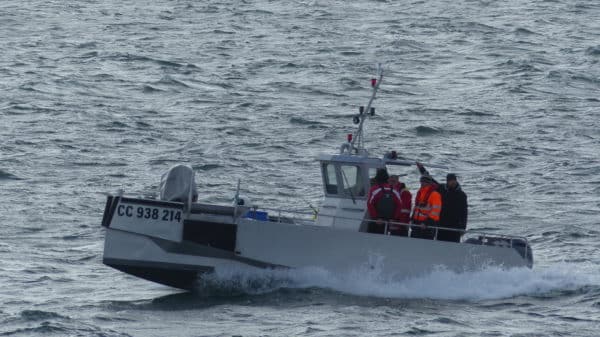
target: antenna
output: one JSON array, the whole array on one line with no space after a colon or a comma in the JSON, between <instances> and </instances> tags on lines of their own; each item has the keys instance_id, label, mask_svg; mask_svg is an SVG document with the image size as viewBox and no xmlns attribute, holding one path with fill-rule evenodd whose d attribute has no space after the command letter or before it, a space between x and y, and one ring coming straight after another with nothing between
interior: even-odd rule
<instances>
[{"instance_id":1,"label":"antenna","mask_svg":"<svg viewBox=\"0 0 600 337\"><path fill-rule=\"evenodd\" d=\"M372 94L365 110L364 106L359 107L359 114L353 117L353 121L355 124L359 124L358 129L350 142L351 149L355 149L359 154L365 153L364 144L363 129L364 121L370 116L374 116L375 112L375 108L371 106L376 96L376 94L383 78L383 69L380 62L377 65L377 74L378 78L371 78Z\"/></svg>"}]
</instances>

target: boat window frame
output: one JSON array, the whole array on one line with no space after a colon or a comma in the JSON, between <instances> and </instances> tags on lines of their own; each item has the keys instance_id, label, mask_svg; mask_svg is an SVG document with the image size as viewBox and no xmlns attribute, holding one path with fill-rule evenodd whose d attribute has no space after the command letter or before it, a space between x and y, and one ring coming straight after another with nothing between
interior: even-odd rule
<instances>
[{"instance_id":1,"label":"boat window frame","mask_svg":"<svg viewBox=\"0 0 600 337\"><path fill-rule=\"evenodd\" d=\"M328 161L322 161L321 164L323 187L325 195L329 197L334 197L348 199L354 198L357 199L366 199L370 185L368 182L368 168L366 165L359 163L346 162ZM362 184L361 187L357 187L357 184L353 185L352 195L349 191L342 173L342 166L356 167L357 172L356 177L361 177L356 180ZM328 170L329 166L334 169L336 182L334 193L330 186L334 186L328 182L330 182L330 176Z\"/></svg>"},{"instance_id":2,"label":"boat window frame","mask_svg":"<svg viewBox=\"0 0 600 337\"><path fill-rule=\"evenodd\" d=\"M352 198L352 197L361 199L366 197L368 186L366 183L364 171L364 166L359 164L351 163L338 163L338 170L341 177L342 187L342 191L341 196L346 197ZM351 187L346 185L346 181L347 175L345 179L343 172L344 167L349 167L356 168L355 181L356 183ZM347 182L350 183L350 181ZM352 193L349 192L352 191Z\"/></svg>"},{"instance_id":3,"label":"boat window frame","mask_svg":"<svg viewBox=\"0 0 600 337\"><path fill-rule=\"evenodd\" d=\"M339 191L340 193L340 179L338 169L335 162L326 161L328 162L322 162L322 174L324 193L328 196L340 196ZM330 183L330 175L329 168L330 166L333 167L333 172L336 180L335 185ZM331 191L329 185L335 188L334 192Z\"/></svg>"}]
</instances>

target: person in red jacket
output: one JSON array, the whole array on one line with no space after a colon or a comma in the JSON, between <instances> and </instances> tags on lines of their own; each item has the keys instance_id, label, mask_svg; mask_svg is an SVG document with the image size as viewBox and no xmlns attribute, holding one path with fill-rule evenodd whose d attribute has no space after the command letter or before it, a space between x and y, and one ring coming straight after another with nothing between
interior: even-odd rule
<instances>
[{"instance_id":1,"label":"person in red jacket","mask_svg":"<svg viewBox=\"0 0 600 337\"><path fill-rule=\"evenodd\" d=\"M409 224L412 206L412 195L404 183L400 181L398 175L391 175L389 179L389 183L392 188L397 191L400 196L401 205L400 208L400 214L398 218L398 221L405 224ZM392 225L391 227L392 234L403 236L408 236L408 226L396 225Z\"/></svg>"},{"instance_id":2,"label":"person in red jacket","mask_svg":"<svg viewBox=\"0 0 600 337\"><path fill-rule=\"evenodd\" d=\"M369 221L368 232L375 233L385 233L386 229L391 234L396 234L397 227L393 229L387 226L389 221L398 222L401 216L401 201L400 194L388 184L389 176L386 169L378 169L375 178L375 182L368 193L367 206L370 219L375 221Z\"/></svg>"}]
</instances>

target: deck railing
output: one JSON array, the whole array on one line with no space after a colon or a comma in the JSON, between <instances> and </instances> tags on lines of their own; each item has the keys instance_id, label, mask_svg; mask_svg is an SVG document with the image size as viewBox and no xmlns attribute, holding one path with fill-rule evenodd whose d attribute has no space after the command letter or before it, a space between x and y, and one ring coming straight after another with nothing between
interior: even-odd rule
<instances>
[{"instance_id":1,"label":"deck railing","mask_svg":"<svg viewBox=\"0 0 600 337\"><path fill-rule=\"evenodd\" d=\"M221 206L197 203L199 204L193 204L192 213L199 212L213 214L231 215L235 218L244 217L264 221L301 225L324 227L323 225L318 225L316 221L317 216L331 218L333 223L332 227L336 227L335 222L344 221L360 222L359 231L368 232L368 223L377 221L376 220L320 214L316 212L299 211L288 209L278 209L266 208ZM425 229L433 231L433 240L437 240L440 230L460 233L460 242L483 245L488 245L508 247L514 248L516 243L520 247L524 247L524 256L530 254L528 241L526 237L485 232L475 229L466 230L439 226L426 226L419 224L413 224L394 221L382 221L384 228L383 234L389 235L393 235L390 230L390 226L401 226L407 228L407 237L413 237L414 229ZM260 214L262 217L255 217Z\"/></svg>"},{"instance_id":2,"label":"deck railing","mask_svg":"<svg viewBox=\"0 0 600 337\"><path fill-rule=\"evenodd\" d=\"M424 228L433 230L434 234L433 240L437 240L438 236L440 230L456 232L462 233L460 237L464 239L465 235L472 237L477 237L477 244L487 245L497 241L497 245L501 246L508 242L508 247L513 247L515 242L524 243L525 247L529 247L527 238L519 236L485 232L475 229L470 229L466 230L439 226L429 226L423 227L423 225L406 223L395 221L383 221L384 227L384 234L389 235L393 235L389 232L390 225L407 227L408 237L411 237L414 228L424 229ZM261 208L269 213L269 221L284 223L294 223L300 225L312 225L317 226L314 220L317 214L303 211ZM328 217L333 219L335 224L335 220L361 221L364 223L373 222L376 220L364 219L360 219L348 217L318 214L319 217Z\"/></svg>"}]
</instances>

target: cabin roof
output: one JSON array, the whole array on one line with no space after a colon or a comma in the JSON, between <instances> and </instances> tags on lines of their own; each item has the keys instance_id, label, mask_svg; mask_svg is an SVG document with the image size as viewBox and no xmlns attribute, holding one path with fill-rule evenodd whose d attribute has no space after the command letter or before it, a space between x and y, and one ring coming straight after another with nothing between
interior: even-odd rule
<instances>
[{"instance_id":1,"label":"cabin roof","mask_svg":"<svg viewBox=\"0 0 600 337\"><path fill-rule=\"evenodd\" d=\"M355 155L333 155L321 154L318 158L319 161L335 162L342 163L361 164L365 164L370 167L383 167L386 165L411 166L415 164L415 161L410 160L382 158L378 158Z\"/></svg>"},{"instance_id":2,"label":"cabin roof","mask_svg":"<svg viewBox=\"0 0 600 337\"><path fill-rule=\"evenodd\" d=\"M366 164L369 166L381 167L384 165L382 160L379 158L368 157L364 156L350 155L341 154L343 155L333 155L321 154L318 158L319 161L336 162L342 163L361 164Z\"/></svg>"}]
</instances>

